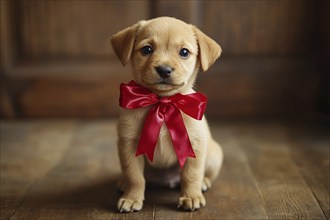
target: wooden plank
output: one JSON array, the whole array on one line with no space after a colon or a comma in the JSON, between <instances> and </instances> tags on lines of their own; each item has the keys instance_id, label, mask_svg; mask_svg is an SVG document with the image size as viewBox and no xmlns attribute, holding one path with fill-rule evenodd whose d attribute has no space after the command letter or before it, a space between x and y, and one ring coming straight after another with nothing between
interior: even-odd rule
<instances>
[{"instance_id":1,"label":"wooden plank","mask_svg":"<svg viewBox=\"0 0 330 220\"><path fill-rule=\"evenodd\" d=\"M1 43L0 53L1 55L0 60L0 64L1 72L5 72L8 68L12 66L14 59L17 54L17 49L15 45L14 47L14 39L12 31L13 29L13 25L11 25L12 21L11 16L11 9L12 9L10 4L9 1L0 1L0 9L1 11L0 15L1 29L0 35Z\"/></svg>"},{"instance_id":2,"label":"wooden plank","mask_svg":"<svg viewBox=\"0 0 330 220\"><path fill-rule=\"evenodd\" d=\"M22 116L27 117L96 117L113 116L118 114L119 110L118 99L119 101L119 86L121 82L121 78L117 77L115 80L111 78L92 80L81 80L40 79L30 83L30 85L26 87L26 91L19 99L22 110Z\"/></svg>"},{"instance_id":3,"label":"wooden plank","mask_svg":"<svg viewBox=\"0 0 330 220\"><path fill-rule=\"evenodd\" d=\"M110 49L109 37L115 33L131 25L142 19L146 19L148 15L148 2L144 0L138 1L99 1L95 2L85 1L70 1L61 0L57 1L25 1L15 2L17 9L16 14L21 14L16 24L19 38L18 42L21 46L22 59L39 59L63 57L70 59L80 57L104 57L115 56Z\"/></svg>"},{"instance_id":4,"label":"wooden plank","mask_svg":"<svg viewBox=\"0 0 330 220\"><path fill-rule=\"evenodd\" d=\"M321 74L315 70L314 64L299 59L291 58L287 59L281 58L254 58L244 57L228 58L224 57L204 75L200 74L196 86L198 90L205 93L209 98L207 114L212 117L229 117L231 118L253 116L251 117L270 116L296 115L299 114L314 113L319 111L317 98L320 94ZM299 90L295 85L300 84Z\"/></svg>"},{"instance_id":5,"label":"wooden plank","mask_svg":"<svg viewBox=\"0 0 330 220\"><path fill-rule=\"evenodd\" d=\"M113 60L111 59L94 59L72 60L68 60L60 59L52 60L50 59L41 61L21 61L12 68L8 70L8 78L21 79L27 80L29 79L46 77L53 78L59 77L67 79L74 78L80 78L99 79L103 77L116 77L122 75L131 75L131 69L129 65L123 67L117 58Z\"/></svg>"},{"instance_id":6,"label":"wooden plank","mask_svg":"<svg viewBox=\"0 0 330 220\"><path fill-rule=\"evenodd\" d=\"M94 122L79 123L70 146L63 157L51 171L36 183L27 195L24 201L13 217L13 219L117 219L121 218L126 219L152 219L151 210L146 206L143 212L128 214L121 214L117 212L116 204L119 197L116 187L119 175L119 161L116 148L116 127L114 122L104 121L98 121ZM55 148L57 142L51 142L48 146Z\"/></svg>"},{"instance_id":7,"label":"wooden plank","mask_svg":"<svg viewBox=\"0 0 330 220\"><path fill-rule=\"evenodd\" d=\"M265 55L274 54L272 55L306 54L306 51L316 51L315 45L307 45L313 39L317 42L317 22L321 21L319 14L313 13L313 10L317 11L314 2L308 1L262 1L254 0L252 1L203 1L203 21L204 27L200 27L223 46L224 53L231 55Z\"/></svg>"},{"instance_id":8,"label":"wooden plank","mask_svg":"<svg viewBox=\"0 0 330 220\"><path fill-rule=\"evenodd\" d=\"M28 117L100 117L117 116L119 108L118 103L120 83L127 82L131 80L129 67L123 68L119 62L112 62L111 61L90 61L83 64L77 61L75 62L53 61L42 63L22 63L11 69L9 74L8 85L15 95L14 99L17 104L19 116Z\"/></svg>"},{"instance_id":9,"label":"wooden plank","mask_svg":"<svg viewBox=\"0 0 330 220\"><path fill-rule=\"evenodd\" d=\"M1 79L2 78L0 74L0 76L1 82L0 83L1 88L0 89L0 117L10 118L14 118L15 116L15 112L12 100L7 89L2 80L4 80L5 79Z\"/></svg>"},{"instance_id":10,"label":"wooden plank","mask_svg":"<svg viewBox=\"0 0 330 220\"><path fill-rule=\"evenodd\" d=\"M304 60L292 58L275 58L267 57L261 58L235 57L222 59L205 74L200 74L196 86L197 90L206 94L209 98L207 113L208 117L238 117L303 114L308 114L319 112L319 97L322 80L320 73L316 71L313 64ZM33 117L105 117L118 115L118 88L120 83L132 80L130 67L122 68L119 62L104 61L89 61L82 65L78 62L69 62L53 61L46 63L22 63L10 71L8 84L15 95L14 99L19 108L20 116ZM300 89L295 88L298 83Z\"/></svg>"},{"instance_id":11,"label":"wooden plank","mask_svg":"<svg viewBox=\"0 0 330 220\"><path fill-rule=\"evenodd\" d=\"M155 1L151 1L151 16L152 18L156 17L165 16L174 17L178 19L182 20L187 23L191 23L195 25L199 25L201 21L200 18L201 20L200 14L202 9L201 6L202 6L201 2L195 0L191 1L178 1L159 0Z\"/></svg>"},{"instance_id":12,"label":"wooden plank","mask_svg":"<svg viewBox=\"0 0 330 220\"><path fill-rule=\"evenodd\" d=\"M232 134L228 127L223 125L220 129L219 126L211 126L211 129L216 139L223 147L225 157L223 166L220 174L209 191L204 194L206 201L206 206L195 212L191 213L183 212L176 210L175 205L180 192L161 191L160 195L158 191L153 192L153 196L152 198L155 208L155 219L165 219L169 216L174 219L267 219L267 215L265 211L263 199L259 191L258 186L251 172L247 159L242 150L236 137L232 135Z\"/></svg>"},{"instance_id":13,"label":"wooden plank","mask_svg":"<svg viewBox=\"0 0 330 220\"><path fill-rule=\"evenodd\" d=\"M301 174L298 168L290 156L290 150L286 130L284 126L271 126L261 124L237 129L237 134L240 139L240 143L246 155L247 155L252 172L257 181L265 203L265 208L269 219L296 219L300 218L313 219L326 219L326 218L311 190Z\"/></svg>"},{"instance_id":14,"label":"wooden plank","mask_svg":"<svg viewBox=\"0 0 330 220\"><path fill-rule=\"evenodd\" d=\"M61 157L69 145L72 137L72 131L74 128L74 123L68 122L52 122L48 123L30 122L19 122L1 121L1 161L1 210L1 219L9 219L15 214L18 208L35 183L52 169ZM56 146L50 147L49 142L56 143Z\"/></svg>"},{"instance_id":15,"label":"wooden plank","mask_svg":"<svg viewBox=\"0 0 330 220\"><path fill-rule=\"evenodd\" d=\"M322 126L313 124L308 126L301 125L297 128L296 125L290 133L290 144L291 156L298 167L308 185L312 191L324 213L328 220L330 217L330 162L329 135L330 133L329 126L325 125Z\"/></svg>"},{"instance_id":16,"label":"wooden plank","mask_svg":"<svg viewBox=\"0 0 330 220\"><path fill-rule=\"evenodd\" d=\"M114 121L104 120L79 122L75 121L1 122L1 219L166 219L170 218L197 219L325 219L329 213L328 205L329 197L329 176L323 174L329 169L328 126L296 127L265 123L234 123L230 122L219 124L211 123L211 129L216 139L223 147L225 158L223 168L212 189L204 194L208 205L196 212L185 212L177 210L176 205L180 191L159 188L147 189L144 209L139 213L119 214L115 208L118 197L115 186L120 174L119 163L116 147L116 127Z\"/></svg>"},{"instance_id":17,"label":"wooden plank","mask_svg":"<svg viewBox=\"0 0 330 220\"><path fill-rule=\"evenodd\" d=\"M25 168L22 164L17 166L17 164L22 156L18 155L16 161L13 157L20 151L20 148L22 148L21 143L27 142L26 135L31 128L32 127L26 124L24 125L15 123L9 123L1 120L0 127L0 161L1 165L0 180L0 210L1 208L0 217L2 219L9 219L14 213L21 200L26 192L36 179L27 177L26 181L22 181L22 179L18 179L19 175L15 174L18 170Z\"/></svg>"}]
</instances>

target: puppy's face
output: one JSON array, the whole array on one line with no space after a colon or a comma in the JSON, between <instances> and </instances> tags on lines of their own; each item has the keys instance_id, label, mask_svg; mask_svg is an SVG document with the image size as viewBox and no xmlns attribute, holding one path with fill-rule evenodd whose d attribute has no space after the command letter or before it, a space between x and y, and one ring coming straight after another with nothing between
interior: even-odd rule
<instances>
[{"instance_id":1,"label":"puppy's face","mask_svg":"<svg viewBox=\"0 0 330 220\"><path fill-rule=\"evenodd\" d=\"M132 55L132 65L136 80L140 84L150 89L156 93L161 93L175 92L181 88L186 86L196 70L196 63L198 52L198 48L197 41L191 27L188 25L178 20L172 19L163 19L161 20L153 20L140 24L141 26L136 38Z\"/></svg>"},{"instance_id":2,"label":"puppy's face","mask_svg":"<svg viewBox=\"0 0 330 220\"><path fill-rule=\"evenodd\" d=\"M116 53L124 65L130 60L132 61L133 72L135 81L139 84L151 90L155 93L161 96L172 95L178 93L183 93L193 86L199 66L205 71L220 55L221 49L219 45L195 27L173 18L161 17L147 21L142 21L118 33L112 37L111 41Z\"/></svg>"}]
</instances>

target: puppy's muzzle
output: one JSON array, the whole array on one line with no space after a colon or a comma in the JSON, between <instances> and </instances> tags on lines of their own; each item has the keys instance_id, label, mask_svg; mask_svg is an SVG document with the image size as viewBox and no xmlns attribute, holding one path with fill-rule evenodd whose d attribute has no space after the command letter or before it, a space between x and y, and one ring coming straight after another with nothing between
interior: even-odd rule
<instances>
[{"instance_id":1,"label":"puppy's muzzle","mask_svg":"<svg viewBox=\"0 0 330 220\"><path fill-rule=\"evenodd\" d=\"M155 69L160 77L164 79L169 78L174 69L168 66L163 65L155 67Z\"/></svg>"}]
</instances>

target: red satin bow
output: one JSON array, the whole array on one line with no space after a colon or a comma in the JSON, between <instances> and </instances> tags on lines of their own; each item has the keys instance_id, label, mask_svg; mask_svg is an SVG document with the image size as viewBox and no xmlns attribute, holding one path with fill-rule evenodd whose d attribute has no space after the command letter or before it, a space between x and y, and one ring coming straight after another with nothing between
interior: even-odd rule
<instances>
[{"instance_id":1,"label":"red satin bow","mask_svg":"<svg viewBox=\"0 0 330 220\"><path fill-rule=\"evenodd\" d=\"M180 166L183 167L187 157L195 157L183 119L180 110L186 114L198 120L201 120L206 109L207 97L200 93L194 93L187 95L178 94L167 97L160 97L153 93L149 89L139 86L136 82L132 81L127 84L120 84L120 107L127 109L132 109L145 107L153 105L149 111L144 124L136 153L136 157L141 154L146 154L150 161L153 161L154 152L162 125L164 120L169 131L175 151L179 161Z\"/></svg>"}]
</instances>

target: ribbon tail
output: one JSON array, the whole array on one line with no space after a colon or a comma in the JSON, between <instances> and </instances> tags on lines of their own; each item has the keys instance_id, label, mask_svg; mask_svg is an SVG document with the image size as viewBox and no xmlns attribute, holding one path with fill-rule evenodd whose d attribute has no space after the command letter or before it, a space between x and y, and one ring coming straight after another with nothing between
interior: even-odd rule
<instances>
[{"instance_id":1,"label":"ribbon tail","mask_svg":"<svg viewBox=\"0 0 330 220\"><path fill-rule=\"evenodd\" d=\"M183 119L180 110L173 105L169 105L167 111L168 114L165 115L165 122L171 136L172 142L181 168L183 168L185 162L188 157L195 157L195 154L192 147Z\"/></svg>"},{"instance_id":2,"label":"ribbon tail","mask_svg":"<svg viewBox=\"0 0 330 220\"><path fill-rule=\"evenodd\" d=\"M157 142L162 124L163 124L164 119L163 115L159 113L159 105L156 105L150 109L147 116L142 130L137 149L135 156L138 156L142 154L146 154L147 158L151 161L153 161L154 153Z\"/></svg>"}]
</instances>

